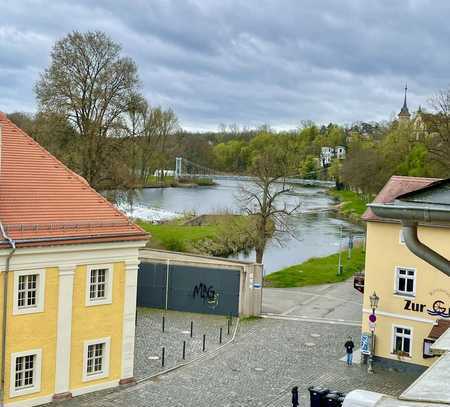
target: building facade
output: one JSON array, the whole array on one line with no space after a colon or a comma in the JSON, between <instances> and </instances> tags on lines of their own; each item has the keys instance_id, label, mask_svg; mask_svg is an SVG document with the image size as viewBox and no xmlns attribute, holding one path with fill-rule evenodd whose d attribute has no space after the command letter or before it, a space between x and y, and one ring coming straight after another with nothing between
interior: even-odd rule
<instances>
[{"instance_id":1,"label":"building facade","mask_svg":"<svg viewBox=\"0 0 450 407\"><path fill-rule=\"evenodd\" d=\"M2 353L2 406L33 406L127 383L133 382L133 370L138 250L145 245L148 236L89 186L85 180L68 169L8 120L4 114L0 113L1 148L0 179L0 269L1 273L0 288Z\"/></svg>"},{"instance_id":2,"label":"building facade","mask_svg":"<svg viewBox=\"0 0 450 407\"><path fill-rule=\"evenodd\" d=\"M372 312L369 297L374 291L380 297L379 304L376 310L375 345L375 360L389 366L404 369L422 369L432 364L435 360L430 348L431 344L448 328L450 320L450 277L411 252L405 244L401 222L377 217L370 208L362 217L367 223L367 238L363 312L363 332L370 332L368 317ZM427 178L401 177L393 176L373 202L388 204L404 194L428 188L439 180ZM418 234L420 241L447 259L450 259L450 224L435 222L419 223ZM450 189L446 185L440 187L449 195Z\"/></svg>"}]
</instances>

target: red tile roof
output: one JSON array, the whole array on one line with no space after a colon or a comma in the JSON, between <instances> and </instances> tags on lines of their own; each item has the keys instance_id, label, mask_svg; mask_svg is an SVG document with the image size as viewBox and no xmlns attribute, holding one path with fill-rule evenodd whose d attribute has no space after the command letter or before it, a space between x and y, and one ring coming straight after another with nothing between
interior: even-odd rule
<instances>
[{"instance_id":1,"label":"red tile roof","mask_svg":"<svg viewBox=\"0 0 450 407\"><path fill-rule=\"evenodd\" d=\"M1 137L0 142L0 220L3 224L8 235L22 245L34 245L38 242L45 245L72 242L147 240L148 236L142 229L135 225L121 212L88 185L85 179L70 170L9 120L6 115L0 112Z\"/></svg>"},{"instance_id":2,"label":"red tile roof","mask_svg":"<svg viewBox=\"0 0 450 407\"><path fill-rule=\"evenodd\" d=\"M394 201L398 196L421 189L439 180L435 178L411 177L409 176L392 176L379 193L373 202L376 203L388 203ZM370 208L368 208L361 218L366 221L373 221L382 220L374 214Z\"/></svg>"},{"instance_id":3,"label":"red tile roof","mask_svg":"<svg viewBox=\"0 0 450 407\"><path fill-rule=\"evenodd\" d=\"M442 319L438 319L437 321L437 325L434 325L431 330L428 336L429 338L438 339L450 326L450 321Z\"/></svg>"}]
</instances>

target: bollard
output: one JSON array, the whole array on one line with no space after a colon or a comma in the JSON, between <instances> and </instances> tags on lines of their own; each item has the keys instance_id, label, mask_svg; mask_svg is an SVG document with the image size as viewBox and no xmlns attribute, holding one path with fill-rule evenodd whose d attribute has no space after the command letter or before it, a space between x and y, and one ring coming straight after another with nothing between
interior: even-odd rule
<instances>
[{"instance_id":1,"label":"bollard","mask_svg":"<svg viewBox=\"0 0 450 407\"><path fill-rule=\"evenodd\" d=\"M191 321L190 326L190 336L192 339L193 335L193 321Z\"/></svg>"},{"instance_id":2,"label":"bollard","mask_svg":"<svg viewBox=\"0 0 450 407\"><path fill-rule=\"evenodd\" d=\"M206 334L203 334L203 345L202 349L204 353L205 352L206 346Z\"/></svg>"},{"instance_id":3,"label":"bollard","mask_svg":"<svg viewBox=\"0 0 450 407\"><path fill-rule=\"evenodd\" d=\"M183 360L185 360L186 343L186 341L183 341L182 357Z\"/></svg>"},{"instance_id":4,"label":"bollard","mask_svg":"<svg viewBox=\"0 0 450 407\"><path fill-rule=\"evenodd\" d=\"M222 342L222 327L220 327L219 340L219 344L223 343Z\"/></svg>"},{"instance_id":5,"label":"bollard","mask_svg":"<svg viewBox=\"0 0 450 407\"><path fill-rule=\"evenodd\" d=\"M230 320L228 320L227 323L227 335L230 335Z\"/></svg>"},{"instance_id":6,"label":"bollard","mask_svg":"<svg viewBox=\"0 0 450 407\"><path fill-rule=\"evenodd\" d=\"M165 316L163 316L162 319L162 331L164 334L165 330Z\"/></svg>"},{"instance_id":7,"label":"bollard","mask_svg":"<svg viewBox=\"0 0 450 407\"><path fill-rule=\"evenodd\" d=\"M162 355L161 362L163 368L165 364L165 347L162 347Z\"/></svg>"}]
</instances>

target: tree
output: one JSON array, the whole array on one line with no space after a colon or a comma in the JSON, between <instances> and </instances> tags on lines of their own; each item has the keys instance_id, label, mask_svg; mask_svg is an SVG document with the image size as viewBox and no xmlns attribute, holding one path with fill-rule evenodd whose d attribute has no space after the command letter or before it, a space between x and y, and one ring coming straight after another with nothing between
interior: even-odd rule
<instances>
[{"instance_id":1,"label":"tree","mask_svg":"<svg viewBox=\"0 0 450 407\"><path fill-rule=\"evenodd\" d=\"M281 243L283 235L291 232L289 220L290 216L296 213L300 207L299 203L288 205L286 197L293 192L293 187L287 181L287 177L291 174L293 169L288 159L288 152L277 144L276 140L269 142L254 155L250 171L255 180L242 189L240 199L241 205L246 213L254 218L255 229L252 233L256 254L256 262L262 263L265 249L270 238L274 238Z\"/></svg>"},{"instance_id":2,"label":"tree","mask_svg":"<svg viewBox=\"0 0 450 407\"><path fill-rule=\"evenodd\" d=\"M450 87L449 89L442 91L431 100L432 107L434 108L434 115L428 115L429 119L428 128L427 146L431 156L442 168L442 175L447 177L450 176Z\"/></svg>"},{"instance_id":3,"label":"tree","mask_svg":"<svg viewBox=\"0 0 450 407\"><path fill-rule=\"evenodd\" d=\"M51 55L51 64L41 75L34 88L41 111L62 114L70 120L82 139L82 151L80 158L81 175L95 188L99 189L109 186L112 180L111 172L117 162L121 160L120 152L105 140L122 126L121 119L128 110L131 98L137 93L138 83L137 67L131 59L121 56L121 47L104 33L98 31L82 33L75 31L55 43Z\"/></svg>"}]
</instances>

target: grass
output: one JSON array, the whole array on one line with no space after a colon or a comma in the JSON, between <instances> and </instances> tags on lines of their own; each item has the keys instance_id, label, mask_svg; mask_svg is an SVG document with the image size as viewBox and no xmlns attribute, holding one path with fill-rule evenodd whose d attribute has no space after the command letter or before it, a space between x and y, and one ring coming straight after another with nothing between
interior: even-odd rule
<instances>
[{"instance_id":1,"label":"grass","mask_svg":"<svg viewBox=\"0 0 450 407\"><path fill-rule=\"evenodd\" d=\"M251 322L255 321L260 320L263 318L259 316L250 315L252 316L249 316L240 318L240 322L242 323Z\"/></svg>"},{"instance_id":2,"label":"grass","mask_svg":"<svg viewBox=\"0 0 450 407\"><path fill-rule=\"evenodd\" d=\"M304 286L340 282L346 280L356 272L362 271L364 267L365 255L362 247L357 247L352 250L352 255L350 260L347 259L347 252L342 252L343 273L337 276L338 260L339 254L337 253L324 257L310 259L300 264L286 268L271 274L265 278L266 285L272 287L284 288L291 287L300 287Z\"/></svg>"},{"instance_id":3,"label":"grass","mask_svg":"<svg viewBox=\"0 0 450 407\"><path fill-rule=\"evenodd\" d=\"M157 225L142 221L136 222L145 230L151 234L151 246L167 250L183 252L189 250L193 243L200 240L208 238L214 238L218 232L218 228L216 225L196 226L187 226L174 223L162 224Z\"/></svg>"},{"instance_id":4,"label":"grass","mask_svg":"<svg viewBox=\"0 0 450 407\"><path fill-rule=\"evenodd\" d=\"M367 207L366 206L370 199L368 199L362 195L352 191L344 190L334 190L329 191L331 195L339 200L342 204L340 208L340 211L344 216L356 218L360 218L365 211Z\"/></svg>"},{"instance_id":5,"label":"grass","mask_svg":"<svg viewBox=\"0 0 450 407\"><path fill-rule=\"evenodd\" d=\"M154 224L139 219L137 223L145 230L151 234L148 246L153 248L173 251L188 252L222 257L226 257L231 254L236 253L242 250L247 250L252 246L251 233L247 230L252 229L253 224L252 219L246 216L241 216L229 214L217 214L213 215L206 215L191 219L185 218L172 221L168 223L160 224ZM193 221L193 225L188 223L189 220Z\"/></svg>"}]
</instances>

